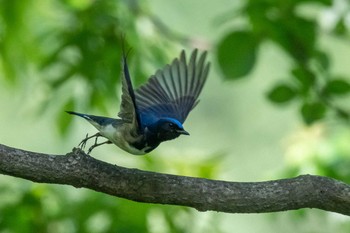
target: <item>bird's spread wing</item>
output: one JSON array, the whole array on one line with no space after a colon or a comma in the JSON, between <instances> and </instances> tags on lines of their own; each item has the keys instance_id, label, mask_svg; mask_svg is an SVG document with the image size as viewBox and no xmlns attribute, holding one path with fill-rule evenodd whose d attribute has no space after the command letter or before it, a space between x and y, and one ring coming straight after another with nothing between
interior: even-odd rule
<instances>
[{"instance_id":1,"label":"bird's spread wing","mask_svg":"<svg viewBox=\"0 0 350 233\"><path fill-rule=\"evenodd\" d=\"M198 97L207 78L210 66L209 62L206 62L206 52L203 52L197 60L197 48L192 53L189 62L186 61L186 56L184 51L181 52L180 58L176 58L170 65L166 65L162 70L158 70L155 75L151 76L147 83L138 88L135 92L136 100L136 104L142 116L142 123L146 124L154 121L162 117L169 117L177 119L179 122L183 123L191 110L195 107L198 102Z\"/></svg>"},{"instance_id":2,"label":"bird's spread wing","mask_svg":"<svg viewBox=\"0 0 350 233\"><path fill-rule=\"evenodd\" d=\"M118 115L121 119L134 125L134 129L139 130L141 125L140 116L138 113L137 104L136 106L135 96L133 88L131 81L127 63L127 58L123 50L122 65L122 91L121 102L120 111Z\"/></svg>"}]
</instances>

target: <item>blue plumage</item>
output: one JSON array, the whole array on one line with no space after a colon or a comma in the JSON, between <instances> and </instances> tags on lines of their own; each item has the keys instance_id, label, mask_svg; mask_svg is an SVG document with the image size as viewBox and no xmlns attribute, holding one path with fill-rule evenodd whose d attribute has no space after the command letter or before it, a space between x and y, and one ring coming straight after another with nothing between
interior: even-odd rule
<instances>
[{"instance_id":1,"label":"blue plumage","mask_svg":"<svg viewBox=\"0 0 350 233\"><path fill-rule=\"evenodd\" d=\"M174 139L181 135L190 135L182 126L189 113L198 103L198 98L207 78L210 65L206 60L206 52L203 52L197 60L198 52L196 48L191 54L189 62L186 61L186 56L183 50L180 56L150 77L147 83L135 90L133 88L127 64L126 55L123 53L122 62L122 97L119 115L120 119L111 118L78 113L70 111L67 112L84 118L97 128L99 132L92 136L85 138L80 144L83 148L89 139L95 137L95 144L90 148L88 154L94 148L103 144L109 143L113 143L122 149L132 154L141 155L149 152L156 148L161 142ZM101 136L107 138L107 142L97 143L97 138Z\"/></svg>"}]
</instances>

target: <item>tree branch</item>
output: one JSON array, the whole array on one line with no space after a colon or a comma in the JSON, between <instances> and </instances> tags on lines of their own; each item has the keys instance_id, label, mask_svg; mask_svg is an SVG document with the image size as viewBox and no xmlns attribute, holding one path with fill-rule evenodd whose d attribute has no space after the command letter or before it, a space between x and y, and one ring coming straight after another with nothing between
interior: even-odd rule
<instances>
[{"instance_id":1,"label":"tree branch","mask_svg":"<svg viewBox=\"0 0 350 233\"><path fill-rule=\"evenodd\" d=\"M289 179L285 179L262 182L231 182L163 174L121 167L97 160L87 155L79 149L75 149L66 155L51 155L31 152L0 145L0 174L14 176L41 183L50 183L71 185L75 187L83 187L115 196L139 202L178 205L192 207L200 211L211 210L232 213L259 213L292 210L303 208L316 208L328 211L335 212L350 216L350 186L337 180L325 177L309 175L304 175Z\"/></svg>"}]
</instances>

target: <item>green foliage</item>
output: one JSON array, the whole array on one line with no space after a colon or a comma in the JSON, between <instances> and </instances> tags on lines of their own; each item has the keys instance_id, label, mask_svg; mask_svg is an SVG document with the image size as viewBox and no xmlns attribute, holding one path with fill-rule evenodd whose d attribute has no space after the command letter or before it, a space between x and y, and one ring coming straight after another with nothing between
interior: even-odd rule
<instances>
[{"instance_id":1,"label":"green foliage","mask_svg":"<svg viewBox=\"0 0 350 233\"><path fill-rule=\"evenodd\" d=\"M301 108L301 112L303 119L306 124L311 124L318 120L323 119L325 116L326 110L327 110L325 105L323 103L319 102L312 102L310 103L304 103Z\"/></svg>"},{"instance_id":2,"label":"green foliage","mask_svg":"<svg viewBox=\"0 0 350 233\"><path fill-rule=\"evenodd\" d=\"M255 63L256 58L257 42L252 33L247 31L236 31L224 37L218 46L217 58L221 69L226 78L231 79L235 79L240 78L248 74L253 67Z\"/></svg>"},{"instance_id":3,"label":"green foliage","mask_svg":"<svg viewBox=\"0 0 350 233\"><path fill-rule=\"evenodd\" d=\"M229 33L220 40L218 44L217 59L221 70L225 78L232 80L246 76L252 71L256 63L257 49L260 45L266 41L270 41L280 48L291 58L294 67L290 70L289 80L288 84L279 84L274 87L268 92L267 96L270 101L277 104L288 103L293 100L298 101L301 109L300 113L305 124L311 124L324 118L327 112L335 112L335 115L343 119L348 119L349 114L346 109L335 106L332 101L334 101L342 95L348 94L350 87L346 77L340 79L335 76L331 71L329 56L319 45L319 36L320 26L316 18L306 17L298 12L298 9L307 4L318 4L326 7L331 5L332 1L328 0L320 1L313 0L301 1L286 1L282 2L278 0L247 0L240 10L232 13L232 18L229 22L231 23L238 19L244 18L249 29L244 31L240 29L232 28ZM346 30L343 24L343 20L341 17L339 24L343 25L342 33L337 33L335 35L344 35ZM336 29L337 32L341 30Z\"/></svg>"},{"instance_id":4,"label":"green foliage","mask_svg":"<svg viewBox=\"0 0 350 233\"><path fill-rule=\"evenodd\" d=\"M283 16L272 21L268 32L272 40L284 49L295 61L301 65L306 64L314 52L314 49L316 33L316 26L315 22L310 21L293 14L293 9L289 9L292 11L287 13L287 15Z\"/></svg>"},{"instance_id":5,"label":"green foliage","mask_svg":"<svg viewBox=\"0 0 350 233\"><path fill-rule=\"evenodd\" d=\"M329 95L330 96L335 95L333 96L348 94L350 91L350 86L349 82L348 82L343 79L333 79L326 83L326 84L323 91L325 95Z\"/></svg>"},{"instance_id":6,"label":"green foliage","mask_svg":"<svg viewBox=\"0 0 350 233\"><path fill-rule=\"evenodd\" d=\"M296 93L294 89L290 86L286 84L280 84L275 87L269 92L268 97L270 100L271 101L277 103L285 103L290 101L295 97Z\"/></svg>"},{"instance_id":7,"label":"green foliage","mask_svg":"<svg viewBox=\"0 0 350 233\"><path fill-rule=\"evenodd\" d=\"M0 229L4 230L6 229L11 230L7 227L10 226L12 232L31 232L35 231L40 232L45 232L45 226L44 228L45 223L48 219L43 213L43 207L41 202L39 198L32 193L25 192L19 201L19 202L13 205L8 205L2 208L2 217L0 223ZM18 203L21 203L21 206L17 206Z\"/></svg>"},{"instance_id":8,"label":"green foliage","mask_svg":"<svg viewBox=\"0 0 350 233\"><path fill-rule=\"evenodd\" d=\"M147 232L147 213L153 206L149 205L122 200L111 197L107 197L103 194L97 193L91 193L87 195L77 190L64 190L51 186L36 186L34 185L32 189L28 189L23 192L15 202L3 204L1 210L0 229L12 232L76 232ZM80 197L75 200L65 196L67 192L73 192Z\"/></svg>"},{"instance_id":9,"label":"green foliage","mask_svg":"<svg viewBox=\"0 0 350 233\"><path fill-rule=\"evenodd\" d=\"M29 72L34 72L37 78L36 93L44 89L46 93L38 104L41 113L53 105L58 106L62 112L76 106L87 109L96 108L105 112L110 103L107 99L117 101L119 97L119 77L121 73L120 61L123 45L126 50L133 48L128 57L128 61L135 84L142 82L151 74L144 69L149 61L156 61L164 65L167 51L171 49L170 43L155 35L149 39L142 37L142 32L137 26L139 18L148 18L145 8L139 1L52 1L43 3L31 0L27 0L22 3L0 0L0 51L1 64L0 69L6 79L13 83L25 83ZM59 132L64 133L70 128L71 120L67 120L65 114L58 114L57 120ZM151 52L159 55L152 59L148 59ZM114 112L117 112L117 104ZM137 65L137 69L133 68Z\"/></svg>"},{"instance_id":10,"label":"green foliage","mask_svg":"<svg viewBox=\"0 0 350 233\"><path fill-rule=\"evenodd\" d=\"M2 81L25 88L30 83L36 83L33 92L44 92L43 99L37 104L45 110L54 105L57 121L57 127L62 134L69 130L72 118L65 115L64 110L81 110L95 108L106 112L107 106L115 105L114 113L118 111L119 82L122 36L126 35L125 48L133 48L128 59L135 83L140 85L150 74L146 68L153 62L153 68L163 66L168 59L167 53L177 44L187 40L171 31L155 20L147 11L147 5L139 1L77 1L73 0L57 1L16 1L0 0L0 69ZM286 73L285 78L272 86L266 95L269 101L279 106L288 107L290 103L298 104L300 117L308 125L312 127L332 114L342 119L349 120L350 114L346 108L339 107L335 104L350 92L349 77L332 73L332 65L330 56L322 46L320 39L321 28L316 17L302 14L299 9L306 5L318 5L323 9L331 6L332 0L246 0L239 11L233 11L228 23L229 29L219 38L214 39L218 42L215 48L218 67L226 79L231 80L243 79L251 73L257 65L261 46L268 41L280 49L290 59L292 66ZM30 185L18 182L23 191L13 195L20 188L12 189L2 184L0 191L0 230L8 232L148 232L152 226L161 226L169 232L191 232L193 225L193 214L188 209L130 202L101 194L68 188ZM330 176L350 183L349 163L349 135L338 144L338 139L326 152L314 151L307 157L302 153L304 159L289 164L290 172L287 176L295 176L312 167L316 174ZM223 155L215 155L206 161L171 160L173 170L180 174L211 178L218 176L218 168ZM153 157L146 157L144 169L166 171L170 160L162 161ZM348 33L344 15L340 15L332 32L334 37L344 38ZM151 30L147 31L147 27L139 26L144 20L152 26ZM317 144L317 148L322 148L326 143L322 141ZM13 201L4 201L5 197L12 197ZM270 61L272 71L276 61ZM300 154L296 154L291 160L296 160Z\"/></svg>"},{"instance_id":11,"label":"green foliage","mask_svg":"<svg viewBox=\"0 0 350 233\"><path fill-rule=\"evenodd\" d=\"M310 90L315 83L316 82L316 78L313 72L312 72L308 69L301 67L296 67L291 70L291 72L292 78L296 80L297 81L296 84L299 88L298 88L301 95L303 95L307 96L310 91Z\"/></svg>"},{"instance_id":12,"label":"green foliage","mask_svg":"<svg viewBox=\"0 0 350 233\"><path fill-rule=\"evenodd\" d=\"M118 77L120 73L120 62L122 42L122 36L126 35L130 45L125 45L126 48L133 47L129 60L135 83L140 84L150 73L145 71L145 61L151 60L149 54L152 53L152 59L160 65L164 64L165 53L170 47L163 38L173 37L177 42L186 41L183 37L177 35L147 12L146 7L137 1L55 1L42 4L32 0L19 4L1 0L2 7L0 11L0 40L2 68L6 79L15 83L25 79L30 67L34 66L40 81L50 94L46 95L39 104L43 110L52 104L56 105L55 101L61 97L56 94L61 90L66 93L64 103L60 103L60 107L81 106L86 109L93 107L105 112L110 103L106 99L118 100ZM306 4L317 4L326 8L333 3L329 0L318 1L314 0L294 1L264 0L247 0L239 11L234 11L228 23L234 23L236 19L245 20L245 27L232 28L218 40L216 56L219 68L226 79L233 80L245 78L253 70L257 63L259 47L267 41L272 42L289 56L293 64L293 68L285 73L290 72L288 85L272 87L267 96L272 103L299 102L300 108L310 102L321 102L334 115L342 117L349 114L346 109L334 106L333 101L348 93L349 86L344 76L339 82L337 75L331 73L331 66L328 55L319 45L320 25L315 17L307 17L297 11ZM138 27L138 20L147 18L159 32L159 36L146 39ZM341 15L333 33L338 36L345 36L344 16ZM67 132L71 122L63 120L62 113L57 119L60 133ZM83 90L66 91L67 85L81 85ZM44 13L54 7L56 13L50 14ZM302 113L306 110L301 111L305 123L309 124L308 118ZM38 14L25 17L30 12L38 12ZM318 116L315 121L323 118ZM35 27L40 22L40 28Z\"/></svg>"},{"instance_id":13,"label":"green foliage","mask_svg":"<svg viewBox=\"0 0 350 233\"><path fill-rule=\"evenodd\" d=\"M350 132L348 128L343 127L343 125L333 126L330 127L325 124L321 124L319 123L303 129L299 133L303 133L304 137L300 137L289 144L287 148L287 153L286 161L288 166L284 173L289 177L296 176L305 173L305 171L312 171L313 173L334 178L342 181L346 183L350 183L350 172L348 168L350 164L350 157L348 156L350 152L350 144L348 143L350 138Z\"/></svg>"}]
</instances>

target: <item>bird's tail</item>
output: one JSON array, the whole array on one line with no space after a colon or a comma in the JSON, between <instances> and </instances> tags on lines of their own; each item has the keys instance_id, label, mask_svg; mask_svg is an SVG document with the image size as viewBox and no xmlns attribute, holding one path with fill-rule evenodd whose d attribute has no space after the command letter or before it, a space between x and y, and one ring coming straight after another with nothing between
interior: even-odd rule
<instances>
[{"instance_id":1,"label":"bird's tail","mask_svg":"<svg viewBox=\"0 0 350 233\"><path fill-rule=\"evenodd\" d=\"M113 124L112 125L115 123L116 119L106 117L91 115L79 113L71 111L65 111L68 113L74 115L76 115L85 119L99 130L103 127L109 124Z\"/></svg>"},{"instance_id":2,"label":"bird's tail","mask_svg":"<svg viewBox=\"0 0 350 233\"><path fill-rule=\"evenodd\" d=\"M75 112L71 111L66 111L68 114L75 115L79 116L89 121L92 120L89 115Z\"/></svg>"}]
</instances>

